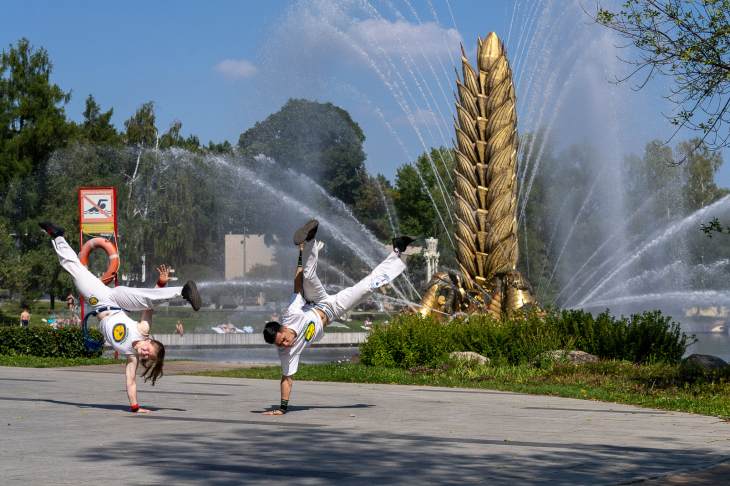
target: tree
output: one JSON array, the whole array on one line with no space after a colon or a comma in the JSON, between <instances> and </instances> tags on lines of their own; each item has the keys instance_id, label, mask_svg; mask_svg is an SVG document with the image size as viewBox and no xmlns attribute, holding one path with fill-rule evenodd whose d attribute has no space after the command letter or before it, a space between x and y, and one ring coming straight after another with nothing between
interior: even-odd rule
<instances>
[{"instance_id":1,"label":"tree","mask_svg":"<svg viewBox=\"0 0 730 486\"><path fill-rule=\"evenodd\" d=\"M116 129L111 122L111 118L113 115L113 109L103 112L93 96L89 95L86 100L83 115L84 119L80 127L80 139L87 142L93 143L113 145L118 144L121 140L119 135Z\"/></svg>"},{"instance_id":2,"label":"tree","mask_svg":"<svg viewBox=\"0 0 730 486\"><path fill-rule=\"evenodd\" d=\"M70 99L70 93L66 93L57 85L49 82L53 67L46 50L42 48L35 49L27 39L23 38L0 54L0 189L0 199L3 195L8 181L14 177L22 177L42 168L49 155L57 148L65 145L72 128L66 120L64 106Z\"/></svg>"},{"instance_id":3,"label":"tree","mask_svg":"<svg viewBox=\"0 0 730 486\"><path fill-rule=\"evenodd\" d=\"M200 151L200 143L198 137L194 135L191 135L186 138L183 137L181 133L182 127L182 122L176 119L171 125L168 131L161 136L159 140L159 148L164 149L172 147L177 147L186 149L192 151Z\"/></svg>"},{"instance_id":4,"label":"tree","mask_svg":"<svg viewBox=\"0 0 730 486\"><path fill-rule=\"evenodd\" d=\"M227 140L220 143L214 143L213 141L209 141L207 148L209 152L221 154L228 154L233 153L233 148L231 144Z\"/></svg>"},{"instance_id":5,"label":"tree","mask_svg":"<svg viewBox=\"0 0 730 486\"><path fill-rule=\"evenodd\" d=\"M390 183L383 175L379 174L374 177L367 175L365 182L361 188L359 196L354 207L354 213L360 222L370 229L376 236L382 240L387 240L395 236L393 228L390 226L396 224L392 221L394 208L388 207L389 201L388 194L392 193L392 188Z\"/></svg>"},{"instance_id":6,"label":"tree","mask_svg":"<svg viewBox=\"0 0 730 486\"><path fill-rule=\"evenodd\" d=\"M125 130L125 140L126 144L150 148L155 146L157 137L157 130L155 126L155 120L154 103L150 101L140 106L133 116L124 122Z\"/></svg>"},{"instance_id":7,"label":"tree","mask_svg":"<svg viewBox=\"0 0 730 486\"><path fill-rule=\"evenodd\" d=\"M455 266L455 252L449 241L454 231L453 220L453 199L454 187L453 182L454 160L453 151L444 147L432 148L429 152L421 154L414 163L401 166L397 171L393 196L393 201L402 233L405 234L437 237L440 242L441 263L446 266Z\"/></svg>"},{"instance_id":8,"label":"tree","mask_svg":"<svg viewBox=\"0 0 730 486\"><path fill-rule=\"evenodd\" d=\"M242 154L252 157L261 154L271 157L284 167L293 168L319 182L332 195L349 204L354 203L365 180L365 170L364 165L365 155L362 147L365 137L359 125L353 121L348 112L330 103L321 103L299 99L290 99L280 110L240 135L238 144Z\"/></svg>"},{"instance_id":9,"label":"tree","mask_svg":"<svg viewBox=\"0 0 730 486\"><path fill-rule=\"evenodd\" d=\"M626 0L618 11L598 8L595 18L597 22L617 32L638 50L637 58L627 61L635 67L626 79L641 75L638 86L643 87L656 74L671 76L674 83L668 97L680 110L669 119L678 129L685 127L699 131L702 135L698 142L705 142L714 149L730 144L730 64L730 0L705 0L690 2L682 0Z\"/></svg>"},{"instance_id":10,"label":"tree","mask_svg":"<svg viewBox=\"0 0 730 486\"><path fill-rule=\"evenodd\" d=\"M685 170L677 165L672 149L660 140L654 140L646 144L643 157L629 156L626 161L627 171L626 184L626 191L629 207L639 211L632 222L633 233L649 227L654 227L679 216L685 214L685 199L683 195L685 190Z\"/></svg>"},{"instance_id":11,"label":"tree","mask_svg":"<svg viewBox=\"0 0 730 486\"><path fill-rule=\"evenodd\" d=\"M714 202L729 192L725 189L719 188L715 181L715 177L723 162L722 155L718 151L713 151L698 139L679 143L677 149L678 155L681 159L686 160L685 171L686 184L683 189L683 193L686 206L689 211L695 211Z\"/></svg>"}]
</instances>

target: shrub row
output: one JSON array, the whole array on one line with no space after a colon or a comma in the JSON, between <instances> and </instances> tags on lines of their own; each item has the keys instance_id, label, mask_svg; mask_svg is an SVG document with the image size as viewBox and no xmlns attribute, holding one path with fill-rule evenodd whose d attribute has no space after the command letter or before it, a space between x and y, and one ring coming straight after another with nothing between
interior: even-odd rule
<instances>
[{"instance_id":1,"label":"shrub row","mask_svg":"<svg viewBox=\"0 0 730 486\"><path fill-rule=\"evenodd\" d=\"M61 357L65 358L96 357L100 356L102 351L90 352L85 348L82 330L78 328L67 328L55 329L48 327L2 327L0 331L0 355L27 355L45 357ZM90 338L99 341L103 341L103 335L96 329L90 329Z\"/></svg>"},{"instance_id":2,"label":"shrub row","mask_svg":"<svg viewBox=\"0 0 730 486\"><path fill-rule=\"evenodd\" d=\"M360 347L360 357L363 364L392 367L434 366L443 362L451 351L475 351L495 361L514 364L532 362L543 352L558 349L579 349L603 358L627 360L637 363L658 362L677 363L693 339L682 332L678 323L657 311L617 318L605 312L595 317L589 313L581 310L565 310L560 312L550 312L543 316L533 314L498 320L486 315L475 315L445 323L430 317L424 318L418 315L400 315L388 325L376 325L367 340Z\"/></svg>"}]
</instances>

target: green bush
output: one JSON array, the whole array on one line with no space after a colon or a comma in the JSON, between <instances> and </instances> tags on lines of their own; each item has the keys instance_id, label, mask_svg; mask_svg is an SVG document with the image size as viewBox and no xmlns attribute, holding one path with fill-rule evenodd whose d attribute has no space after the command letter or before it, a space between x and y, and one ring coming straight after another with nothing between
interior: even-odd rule
<instances>
[{"instance_id":1,"label":"green bush","mask_svg":"<svg viewBox=\"0 0 730 486\"><path fill-rule=\"evenodd\" d=\"M101 355L101 350L90 352L85 347L81 328L69 328L53 329L49 327L5 327L0 329L0 355L27 355L45 357L60 357L67 358L90 357L97 357ZM99 341L103 341L103 335L96 329L90 329L90 338Z\"/></svg>"},{"instance_id":2,"label":"green bush","mask_svg":"<svg viewBox=\"0 0 730 486\"><path fill-rule=\"evenodd\" d=\"M365 343L360 346L360 357L363 364L390 367L434 366L443 362L451 351L473 351L489 357L492 361L515 364L531 363L543 352L558 349L579 349L606 359L628 360L637 363L658 362L677 363L693 339L682 332L678 323L656 311L625 317L616 318L605 312L595 317L583 310L565 310L560 312L550 312L543 316L532 313L502 320L495 319L487 315L475 315L445 323L430 317L423 318L419 315L399 315L388 325L376 325Z\"/></svg>"}]
</instances>

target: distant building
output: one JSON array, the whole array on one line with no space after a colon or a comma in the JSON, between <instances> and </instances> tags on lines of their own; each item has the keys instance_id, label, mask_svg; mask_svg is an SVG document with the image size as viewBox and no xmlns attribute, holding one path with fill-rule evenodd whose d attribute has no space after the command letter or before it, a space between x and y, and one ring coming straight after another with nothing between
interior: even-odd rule
<instances>
[{"instance_id":1,"label":"distant building","mask_svg":"<svg viewBox=\"0 0 730 486\"><path fill-rule=\"evenodd\" d=\"M245 240L243 235L231 234L225 235L225 280L239 279L244 277L244 260L245 262L245 272L249 272L251 268L257 265L269 266L274 264L274 253L273 249L266 246L263 235L246 235Z\"/></svg>"}]
</instances>

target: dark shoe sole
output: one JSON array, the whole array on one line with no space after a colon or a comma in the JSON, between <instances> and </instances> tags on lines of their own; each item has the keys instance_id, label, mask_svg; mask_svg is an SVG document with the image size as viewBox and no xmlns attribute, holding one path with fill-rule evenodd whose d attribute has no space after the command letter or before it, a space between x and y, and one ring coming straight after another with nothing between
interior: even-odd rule
<instances>
[{"instance_id":1,"label":"dark shoe sole","mask_svg":"<svg viewBox=\"0 0 730 486\"><path fill-rule=\"evenodd\" d=\"M194 281L187 281L182 290L181 294L184 299L189 302L194 310L197 311L201 308L202 301L196 285Z\"/></svg>"},{"instance_id":2,"label":"dark shoe sole","mask_svg":"<svg viewBox=\"0 0 730 486\"><path fill-rule=\"evenodd\" d=\"M65 229L50 222L40 222L39 225L46 233L53 238L59 237L60 236L64 236L65 232Z\"/></svg>"},{"instance_id":3,"label":"dark shoe sole","mask_svg":"<svg viewBox=\"0 0 730 486\"><path fill-rule=\"evenodd\" d=\"M294 234L293 241L295 245L299 245L308 241L312 240L315 236L317 232L319 223L316 219L312 219L296 230Z\"/></svg>"},{"instance_id":4,"label":"dark shoe sole","mask_svg":"<svg viewBox=\"0 0 730 486\"><path fill-rule=\"evenodd\" d=\"M408 236L400 236L392 240L393 248L401 253L405 252L408 246L416 240Z\"/></svg>"}]
</instances>

